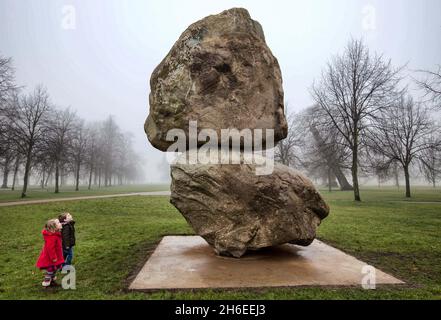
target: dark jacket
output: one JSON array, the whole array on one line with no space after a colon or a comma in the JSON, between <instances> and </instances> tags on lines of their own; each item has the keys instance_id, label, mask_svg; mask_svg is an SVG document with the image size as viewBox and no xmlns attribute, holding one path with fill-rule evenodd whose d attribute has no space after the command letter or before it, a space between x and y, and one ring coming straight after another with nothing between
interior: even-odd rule
<instances>
[{"instance_id":1,"label":"dark jacket","mask_svg":"<svg viewBox=\"0 0 441 320\"><path fill-rule=\"evenodd\" d=\"M63 249L66 249L74 246L75 244L75 229L74 224L75 226L75 221L71 221L68 223L63 224L61 233L62 235L62 243Z\"/></svg>"}]
</instances>

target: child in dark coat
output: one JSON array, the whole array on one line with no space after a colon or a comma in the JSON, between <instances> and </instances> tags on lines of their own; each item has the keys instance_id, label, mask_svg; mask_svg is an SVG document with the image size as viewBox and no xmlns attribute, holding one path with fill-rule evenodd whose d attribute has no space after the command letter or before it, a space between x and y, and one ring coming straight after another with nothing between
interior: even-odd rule
<instances>
[{"instance_id":1,"label":"child in dark coat","mask_svg":"<svg viewBox=\"0 0 441 320\"><path fill-rule=\"evenodd\" d=\"M75 222L71 214L66 212L59 215L59 220L62 226L62 232L61 230L62 238L63 253L65 261L65 265L71 265L73 257L73 248L75 245L75 226L74 228Z\"/></svg>"},{"instance_id":2,"label":"child in dark coat","mask_svg":"<svg viewBox=\"0 0 441 320\"><path fill-rule=\"evenodd\" d=\"M43 280L42 284L45 288L49 286L56 280L56 271L62 268L64 262L62 246L61 231L60 233L62 227L58 219L52 219L47 222L42 232L44 240L44 246L37 261L36 266L42 270L45 270L44 282Z\"/></svg>"}]
</instances>

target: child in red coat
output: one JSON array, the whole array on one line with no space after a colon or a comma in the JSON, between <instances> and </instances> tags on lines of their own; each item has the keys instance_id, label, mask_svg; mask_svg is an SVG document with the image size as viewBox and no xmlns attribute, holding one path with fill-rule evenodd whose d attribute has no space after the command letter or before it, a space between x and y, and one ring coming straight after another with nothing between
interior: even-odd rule
<instances>
[{"instance_id":1,"label":"child in red coat","mask_svg":"<svg viewBox=\"0 0 441 320\"><path fill-rule=\"evenodd\" d=\"M47 222L42 232L44 240L44 246L37 261L36 266L42 270L45 270L44 280L41 284L45 287L50 286L52 282L56 280L55 274L57 270L61 269L64 262L62 246L62 239L61 232L62 226L58 219L52 219Z\"/></svg>"}]
</instances>

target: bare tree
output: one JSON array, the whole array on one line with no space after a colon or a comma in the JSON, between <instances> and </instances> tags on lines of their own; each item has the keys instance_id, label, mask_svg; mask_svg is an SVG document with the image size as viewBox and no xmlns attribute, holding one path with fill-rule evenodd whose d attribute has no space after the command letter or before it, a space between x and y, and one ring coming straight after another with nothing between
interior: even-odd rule
<instances>
[{"instance_id":1,"label":"bare tree","mask_svg":"<svg viewBox=\"0 0 441 320\"><path fill-rule=\"evenodd\" d=\"M418 86L425 92L425 96L429 98L434 104L441 108L441 65L438 65L436 71L424 70L418 70L418 72L425 74L425 78L421 80L414 79Z\"/></svg>"},{"instance_id":2,"label":"bare tree","mask_svg":"<svg viewBox=\"0 0 441 320\"><path fill-rule=\"evenodd\" d=\"M85 152L85 156L86 166L89 172L88 186L88 190L91 190L93 172L95 172L95 179L97 175L96 173L98 165L98 156L100 152L99 146L99 136L96 124L87 126L87 140Z\"/></svg>"},{"instance_id":3,"label":"bare tree","mask_svg":"<svg viewBox=\"0 0 441 320\"><path fill-rule=\"evenodd\" d=\"M59 193L60 187L60 177L63 173L63 169L67 161L71 147L73 131L74 131L74 124L76 120L76 115L68 108L61 111L55 111L53 117L47 123L46 128L47 126L46 149L52 158L55 168L55 193Z\"/></svg>"},{"instance_id":4,"label":"bare tree","mask_svg":"<svg viewBox=\"0 0 441 320\"><path fill-rule=\"evenodd\" d=\"M113 117L110 116L103 122L101 131L103 146L102 150L103 154L104 174L104 178L105 186L112 186L113 169L115 158L115 151L117 138L120 134L120 130Z\"/></svg>"},{"instance_id":5,"label":"bare tree","mask_svg":"<svg viewBox=\"0 0 441 320\"><path fill-rule=\"evenodd\" d=\"M313 84L311 92L316 102L326 113L332 123L344 139L351 152L352 158L351 170L353 183L355 201L361 201L358 178L359 151L362 137L366 128L370 126L376 119L379 112L388 105L391 96L400 80L399 75L401 69L393 69L390 60L385 62L382 56L371 56L368 49L361 40L351 40L342 55L334 57L322 73L321 80Z\"/></svg>"},{"instance_id":6,"label":"bare tree","mask_svg":"<svg viewBox=\"0 0 441 320\"><path fill-rule=\"evenodd\" d=\"M2 162L3 175L3 179L1 187L3 189L8 188L8 179L11 168L13 161L17 154L16 148L12 141L12 132L9 123L5 125L5 132L3 132L1 141L2 145L2 151L0 155L0 158Z\"/></svg>"},{"instance_id":7,"label":"bare tree","mask_svg":"<svg viewBox=\"0 0 441 320\"><path fill-rule=\"evenodd\" d=\"M12 59L4 57L0 55L0 107L11 95L17 88L15 84L15 71L12 65Z\"/></svg>"},{"instance_id":8,"label":"bare tree","mask_svg":"<svg viewBox=\"0 0 441 320\"><path fill-rule=\"evenodd\" d=\"M437 129L431 120L428 108L421 104L416 104L411 97L402 95L398 102L389 108L383 111L376 124L372 127L371 132L368 136L370 140L369 147L378 154L383 155L389 163L396 161L401 164L404 172L406 187L406 197L411 197L410 184L410 176L409 171L411 163L423 152L428 149L433 145L427 138L433 134Z\"/></svg>"},{"instance_id":9,"label":"bare tree","mask_svg":"<svg viewBox=\"0 0 441 320\"><path fill-rule=\"evenodd\" d=\"M396 163L387 157L383 154L378 152L368 152L368 156L365 159L364 167L365 171L369 176L374 175L377 179L378 187L381 187L382 183L387 181L393 177L395 177L395 168L394 164Z\"/></svg>"},{"instance_id":10,"label":"bare tree","mask_svg":"<svg viewBox=\"0 0 441 320\"><path fill-rule=\"evenodd\" d=\"M420 170L423 174L426 180L435 188L437 179L441 178L441 137L439 133L436 135L431 137L427 137L427 141L428 147L421 151L418 157Z\"/></svg>"},{"instance_id":11,"label":"bare tree","mask_svg":"<svg viewBox=\"0 0 441 320\"><path fill-rule=\"evenodd\" d=\"M8 120L11 124L12 138L17 148L24 157L25 165L24 179L23 188L21 196L22 198L26 197L27 190L30 174L34 148L39 142L45 138L45 124L51 109L48 93L45 88L41 86L37 86L33 92L25 96L14 98L14 104L15 108L8 109Z\"/></svg>"},{"instance_id":12,"label":"bare tree","mask_svg":"<svg viewBox=\"0 0 441 320\"><path fill-rule=\"evenodd\" d=\"M338 132L334 128L324 125L324 119L322 110L316 106L312 106L299 113L293 113L288 116L289 129L287 138L279 143L275 150L275 159L283 164L306 170L310 176L317 178L322 178L329 187L338 186L335 179L337 179L342 190L352 190L352 186L348 182L342 170L343 158L347 157L341 144L337 143L338 139Z\"/></svg>"},{"instance_id":13,"label":"bare tree","mask_svg":"<svg viewBox=\"0 0 441 320\"><path fill-rule=\"evenodd\" d=\"M45 139L35 146L34 167L35 168L34 172L37 171L40 177L40 186L43 190L47 185L49 179L52 174L54 167L54 161L50 151L48 147L48 141ZM49 138L49 135L45 137Z\"/></svg>"},{"instance_id":14,"label":"bare tree","mask_svg":"<svg viewBox=\"0 0 441 320\"><path fill-rule=\"evenodd\" d=\"M11 58L6 58L0 55L0 161L3 172L3 180L1 188L7 188L8 184L8 179L13 159L16 155L17 151L11 140L11 130L10 126L11 124L8 118L8 110L14 107L13 103L13 97L17 90L15 83L15 72L13 67ZM13 113L9 112L12 117Z\"/></svg>"},{"instance_id":15,"label":"bare tree","mask_svg":"<svg viewBox=\"0 0 441 320\"><path fill-rule=\"evenodd\" d=\"M84 163L86 155L88 134L83 120L79 119L76 123L74 127L71 144L71 152L74 166L75 180L75 191L79 191L79 185L81 165Z\"/></svg>"},{"instance_id":16,"label":"bare tree","mask_svg":"<svg viewBox=\"0 0 441 320\"><path fill-rule=\"evenodd\" d=\"M336 177L341 190L353 190L353 188L347 180L343 171L347 166L347 162L349 155L348 149L341 135L327 116L327 115L319 106L315 105L305 110L305 116L302 122L307 128L311 134L312 140L309 144L309 148L306 148L309 160L307 166L310 171L317 170L324 172L326 177L328 186L330 190Z\"/></svg>"},{"instance_id":17,"label":"bare tree","mask_svg":"<svg viewBox=\"0 0 441 320\"><path fill-rule=\"evenodd\" d=\"M104 185L111 186L116 177L119 184L139 178L139 160L133 150L130 137L122 132L111 115L92 130L69 109L61 111L52 109L48 93L44 87L40 85L33 92L26 95L21 95L20 90L15 84L14 71L11 58L6 58L0 55L0 170L3 178L0 187L8 188L10 174L13 174L12 190L15 188L19 172L24 172L23 178L24 182L21 196L25 198L31 178L38 178L41 188L47 186L50 179L55 175L55 193L59 192L61 186L73 176L75 183L75 189L78 190L83 167L85 167L89 176L89 190L91 187L93 173L101 186L101 175L104 174Z\"/></svg>"},{"instance_id":18,"label":"bare tree","mask_svg":"<svg viewBox=\"0 0 441 320\"><path fill-rule=\"evenodd\" d=\"M14 165L13 180L11 190L14 191L15 189L17 178L18 173L21 163L21 155L19 154L17 154Z\"/></svg>"},{"instance_id":19,"label":"bare tree","mask_svg":"<svg viewBox=\"0 0 441 320\"><path fill-rule=\"evenodd\" d=\"M278 142L276 147L274 156L275 160L287 166L294 166L295 164L300 162L299 157L299 149L302 143L302 129L298 122L302 120L299 115L295 113L292 113L287 116L288 128L288 134L286 138Z\"/></svg>"}]
</instances>

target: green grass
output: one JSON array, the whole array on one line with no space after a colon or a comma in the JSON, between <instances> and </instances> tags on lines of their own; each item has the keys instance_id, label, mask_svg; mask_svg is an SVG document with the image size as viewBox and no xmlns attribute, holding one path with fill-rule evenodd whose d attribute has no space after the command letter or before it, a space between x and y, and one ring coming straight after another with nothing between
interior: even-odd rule
<instances>
[{"instance_id":1,"label":"green grass","mask_svg":"<svg viewBox=\"0 0 441 320\"><path fill-rule=\"evenodd\" d=\"M363 202L366 201L370 202L377 201L383 202L394 201L423 202L441 202L441 188L425 187L420 186L411 188L411 198L405 198L405 188L401 186L398 190L396 187L364 187L361 191L361 198ZM335 191L330 192L326 189L320 189L320 193L328 199L332 199L334 201L350 201L352 204L354 197L352 191L345 192Z\"/></svg>"},{"instance_id":2,"label":"green grass","mask_svg":"<svg viewBox=\"0 0 441 320\"><path fill-rule=\"evenodd\" d=\"M27 197L21 200L21 188L17 188L13 191L9 189L0 189L0 203L7 202L37 200L73 197L89 196L114 194L138 192L161 191L169 191L169 184L147 184L145 185L129 185L106 187L99 188L96 186L92 186L91 190L88 190L87 186L80 186L77 192L73 186L66 186L61 188L58 194L54 193L54 188L47 188L43 189L35 186L28 188Z\"/></svg>"},{"instance_id":3,"label":"green grass","mask_svg":"<svg viewBox=\"0 0 441 320\"><path fill-rule=\"evenodd\" d=\"M323 192L331 207L331 214L319 227L319 238L336 247L407 282L405 286L378 286L376 290L366 290L356 287L325 287L278 289L240 290L162 291L152 293L127 292L128 279L143 263L164 234L192 234L186 222L173 206L169 204L168 197L140 197L116 198L0 208L0 299L211 299L441 299L441 203L414 203L402 202L402 194L388 189L383 190L367 189L362 194L365 201L357 204L351 201L351 192ZM75 265L77 273L77 290L42 289L40 283L42 279L40 271L35 268L34 264L42 245L40 230L46 219L53 217L63 210L71 211L76 220L78 244L75 253ZM416 189L413 201L441 201L441 190Z\"/></svg>"}]
</instances>

